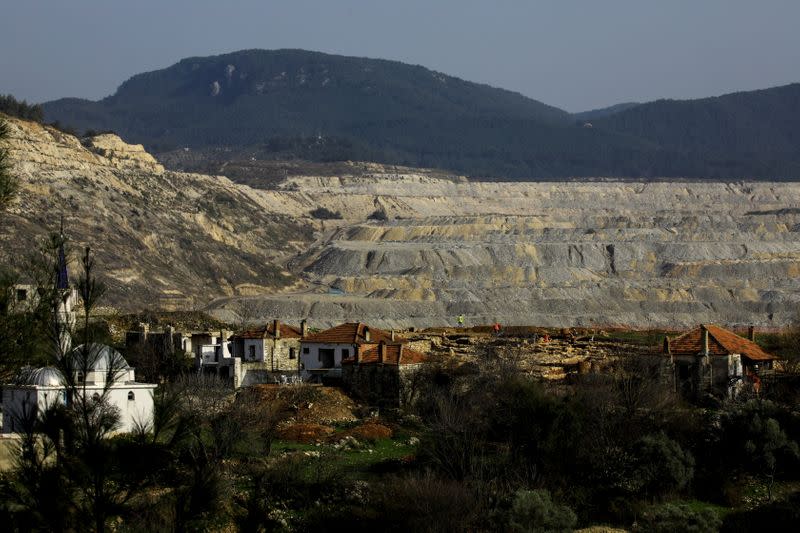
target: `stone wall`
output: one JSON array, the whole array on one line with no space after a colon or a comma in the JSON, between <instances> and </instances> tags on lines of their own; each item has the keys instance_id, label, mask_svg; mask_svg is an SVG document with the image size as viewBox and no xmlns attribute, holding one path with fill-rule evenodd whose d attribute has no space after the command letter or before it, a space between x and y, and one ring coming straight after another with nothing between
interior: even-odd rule
<instances>
[{"instance_id":1,"label":"stone wall","mask_svg":"<svg viewBox=\"0 0 800 533\"><path fill-rule=\"evenodd\" d=\"M350 364L342 366L342 379L344 388L354 397L369 404L385 408L394 408L413 403L416 399L418 373L421 365L395 365L369 364L363 365Z\"/></svg>"},{"instance_id":2,"label":"stone wall","mask_svg":"<svg viewBox=\"0 0 800 533\"><path fill-rule=\"evenodd\" d=\"M269 365L271 370L282 372L297 372L299 368L300 356L301 350L300 339L280 339L276 340L268 339L264 339L264 362Z\"/></svg>"}]
</instances>

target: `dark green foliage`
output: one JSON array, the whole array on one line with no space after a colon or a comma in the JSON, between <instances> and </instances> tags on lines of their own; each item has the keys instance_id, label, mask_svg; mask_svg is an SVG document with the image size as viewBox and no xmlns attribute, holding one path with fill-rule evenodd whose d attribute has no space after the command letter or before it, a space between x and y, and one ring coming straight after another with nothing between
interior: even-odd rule
<instances>
[{"instance_id":1,"label":"dark green foliage","mask_svg":"<svg viewBox=\"0 0 800 533\"><path fill-rule=\"evenodd\" d=\"M447 169L475 176L519 179L594 176L646 177L800 177L799 109L800 85L687 102L663 101L634 106L623 105L574 116L507 90L471 83L418 67L395 62L328 55L298 50L249 50L214 57L189 58L163 70L136 75L121 85L117 93L98 102L66 98L44 104L47 117L79 129L113 129L132 142L142 142L153 151L164 152L184 147L250 147L259 159L299 158L317 161L341 161L347 159ZM585 120L592 120L594 128L582 127Z\"/></svg>"},{"instance_id":2,"label":"dark green foliage","mask_svg":"<svg viewBox=\"0 0 800 533\"><path fill-rule=\"evenodd\" d=\"M387 221L389 217L388 216L385 210L381 209L378 209L372 213L368 216L368 219L372 220L383 221Z\"/></svg>"},{"instance_id":3,"label":"dark green foliage","mask_svg":"<svg viewBox=\"0 0 800 533\"><path fill-rule=\"evenodd\" d=\"M621 134L634 136L655 143L661 150L675 154L683 161L676 163L675 168L685 168L685 176L728 177L739 175L758 177L800 177L800 83L765 90L736 93L719 97L685 101L663 100L637 106L594 121L594 127Z\"/></svg>"},{"instance_id":4,"label":"dark green foliage","mask_svg":"<svg viewBox=\"0 0 800 533\"><path fill-rule=\"evenodd\" d=\"M419 531L432 532L465 531L474 530L485 512L485 496L468 483L462 483L449 479L438 477L429 472L390 480L385 485L379 496L374 501L382 516L386 518L389 531Z\"/></svg>"},{"instance_id":5,"label":"dark green foliage","mask_svg":"<svg viewBox=\"0 0 800 533\"><path fill-rule=\"evenodd\" d=\"M724 533L746 533L754 531L767 531L777 533L792 533L796 531L800 520L800 493L796 493L785 501L775 502L760 506L754 509L744 510L728 514L724 519L720 531Z\"/></svg>"},{"instance_id":6,"label":"dark green foliage","mask_svg":"<svg viewBox=\"0 0 800 533\"><path fill-rule=\"evenodd\" d=\"M642 515L640 530L650 533L671 533L679 531L690 533L718 533L722 521L718 514L709 509L694 510L685 505L664 504Z\"/></svg>"},{"instance_id":7,"label":"dark green foliage","mask_svg":"<svg viewBox=\"0 0 800 533\"><path fill-rule=\"evenodd\" d=\"M15 197L19 187L18 179L12 173L8 153L5 149L4 142L8 135L8 127L4 120L0 120L0 218Z\"/></svg>"},{"instance_id":8,"label":"dark green foliage","mask_svg":"<svg viewBox=\"0 0 800 533\"><path fill-rule=\"evenodd\" d=\"M320 207L313 210L309 213L312 217L322 220L338 219L342 219L342 216L340 212L334 212L324 207Z\"/></svg>"},{"instance_id":9,"label":"dark green foliage","mask_svg":"<svg viewBox=\"0 0 800 533\"><path fill-rule=\"evenodd\" d=\"M645 497L660 497L683 490L693 478L694 460L690 453L683 450L679 444L662 432L642 437L634 444L632 452L635 458L635 466L632 473L631 478L636 485L635 489Z\"/></svg>"},{"instance_id":10,"label":"dark green foliage","mask_svg":"<svg viewBox=\"0 0 800 533\"><path fill-rule=\"evenodd\" d=\"M510 531L525 533L555 533L572 531L577 522L577 517L568 506L558 504L552 501L550 493L542 488L535 490L523 490L517 491L514 497L509 519Z\"/></svg>"},{"instance_id":11,"label":"dark green foliage","mask_svg":"<svg viewBox=\"0 0 800 533\"><path fill-rule=\"evenodd\" d=\"M31 120L37 122L42 122L44 117L44 112L41 104L28 104L25 100L19 101L14 96L10 95L0 95L0 112L10 116L27 120Z\"/></svg>"}]
</instances>

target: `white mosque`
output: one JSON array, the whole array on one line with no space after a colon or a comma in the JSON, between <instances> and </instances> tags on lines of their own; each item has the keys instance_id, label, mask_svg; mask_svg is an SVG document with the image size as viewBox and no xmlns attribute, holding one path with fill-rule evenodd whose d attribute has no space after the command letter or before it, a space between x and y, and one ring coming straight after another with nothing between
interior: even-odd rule
<instances>
[{"instance_id":1,"label":"white mosque","mask_svg":"<svg viewBox=\"0 0 800 533\"><path fill-rule=\"evenodd\" d=\"M130 367L121 354L110 346L95 343L71 348L71 337L68 331L75 325L75 308L77 301L77 291L69 287L63 249L59 253L60 267L56 282L63 295L57 311L56 323L66 325L58 330L58 350L59 356L58 367L24 368L13 383L2 386L2 428L0 432L6 434L20 432L25 421L56 403L66 404L69 400L67 383L64 372L72 376L73 391L78 396L97 401L105 397L108 404L117 408L121 417L116 432L130 432L141 426L151 427L153 419L153 394L157 385L136 382L134 369Z\"/></svg>"}]
</instances>

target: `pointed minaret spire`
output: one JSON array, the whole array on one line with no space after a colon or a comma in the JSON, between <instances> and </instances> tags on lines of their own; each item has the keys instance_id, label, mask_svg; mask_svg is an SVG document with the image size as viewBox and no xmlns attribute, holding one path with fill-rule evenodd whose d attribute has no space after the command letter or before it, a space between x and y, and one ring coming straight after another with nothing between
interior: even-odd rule
<instances>
[{"instance_id":1,"label":"pointed minaret spire","mask_svg":"<svg viewBox=\"0 0 800 533\"><path fill-rule=\"evenodd\" d=\"M58 269L56 283L56 288L60 290L65 290L69 289L69 281L64 246L64 225L63 214L61 217L58 256Z\"/></svg>"}]
</instances>

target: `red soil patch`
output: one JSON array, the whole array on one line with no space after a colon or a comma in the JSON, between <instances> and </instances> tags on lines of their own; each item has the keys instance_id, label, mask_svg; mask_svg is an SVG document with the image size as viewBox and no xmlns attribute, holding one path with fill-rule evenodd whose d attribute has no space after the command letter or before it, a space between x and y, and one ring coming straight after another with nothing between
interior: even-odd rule
<instances>
[{"instance_id":1,"label":"red soil patch","mask_svg":"<svg viewBox=\"0 0 800 533\"><path fill-rule=\"evenodd\" d=\"M306 444L310 444L324 440L330 435L334 433L334 429L328 426L312 423L293 423L282 426L277 430L278 437L282 440Z\"/></svg>"},{"instance_id":2,"label":"red soil patch","mask_svg":"<svg viewBox=\"0 0 800 533\"><path fill-rule=\"evenodd\" d=\"M361 441L375 441L381 439L392 438L393 432L391 428L376 421L370 420L358 426L332 436L333 440L337 440L349 436Z\"/></svg>"}]
</instances>

